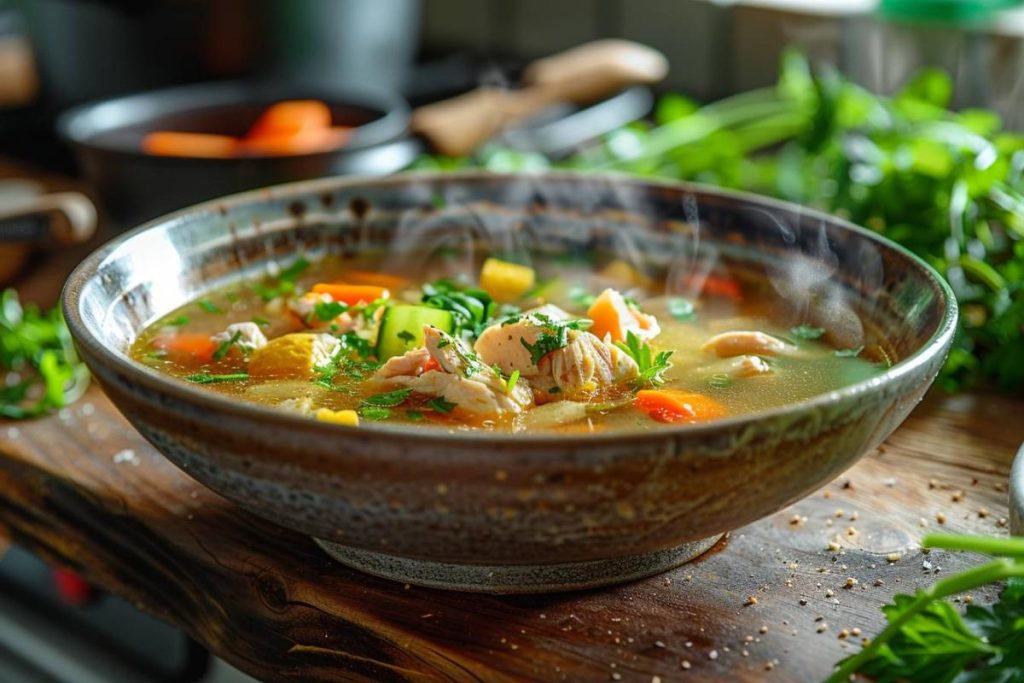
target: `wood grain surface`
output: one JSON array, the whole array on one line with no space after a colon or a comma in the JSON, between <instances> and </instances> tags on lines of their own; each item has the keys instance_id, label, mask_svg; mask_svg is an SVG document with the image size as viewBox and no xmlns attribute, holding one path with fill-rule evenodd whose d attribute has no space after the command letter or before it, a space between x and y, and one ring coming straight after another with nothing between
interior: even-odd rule
<instances>
[{"instance_id":1,"label":"wood grain surface","mask_svg":"<svg viewBox=\"0 0 1024 683\"><path fill-rule=\"evenodd\" d=\"M255 518L208 491L166 461L137 435L95 387L81 402L46 420L0 426L0 524L14 540L49 560L77 570L101 586L180 627L239 668L267 681L602 680L752 680L811 681L824 677L832 663L858 645L858 636L839 637L844 629L871 635L881 626L879 607L896 591L908 592L974 560L937 551L923 557L916 543L926 528L1005 533L1007 473L1012 455L1024 436L1024 421L1006 418L1024 413L1022 401L990 395L931 396L881 449L824 489L788 509L737 531L702 559L660 577L601 591L533 597L476 596L410 587L363 575L331 562L307 538ZM986 603L993 593L971 596Z\"/></svg>"},{"instance_id":2,"label":"wood grain surface","mask_svg":"<svg viewBox=\"0 0 1024 683\"><path fill-rule=\"evenodd\" d=\"M402 585L364 575L331 562L309 539L251 516L199 485L148 446L94 386L83 400L53 416L32 422L0 424L0 532L52 562L75 569L101 587L178 626L242 670L267 681L561 681L815 681L827 675L834 661L858 648L860 638L876 633L883 622L879 608L895 592L909 592L977 559L941 552L922 555L917 542L927 529L1006 534L1007 476L1012 456L1024 438L1024 400L992 395L930 396L882 448L825 488L791 507L737 531L698 561L652 579L599 591L543 596L494 597L451 593ZM35 264L22 283L30 299L52 302L75 253L61 253L58 259ZM996 596L991 591L971 597L985 604Z\"/></svg>"}]
</instances>

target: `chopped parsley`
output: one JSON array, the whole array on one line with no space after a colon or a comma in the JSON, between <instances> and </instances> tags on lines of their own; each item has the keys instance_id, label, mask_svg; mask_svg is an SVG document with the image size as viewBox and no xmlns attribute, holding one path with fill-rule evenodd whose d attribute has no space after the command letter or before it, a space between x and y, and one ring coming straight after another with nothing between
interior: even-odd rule
<instances>
[{"instance_id":1,"label":"chopped parsley","mask_svg":"<svg viewBox=\"0 0 1024 683\"><path fill-rule=\"evenodd\" d=\"M221 374L197 373L184 377L186 381L199 384L206 384L245 381L249 379L248 373L235 373Z\"/></svg>"},{"instance_id":2,"label":"chopped parsley","mask_svg":"<svg viewBox=\"0 0 1024 683\"><path fill-rule=\"evenodd\" d=\"M722 373L716 373L707 381L708 385L714 388L727 388L733 384L733 380L729 375Z\"/></svg>"},{"instance_id":3,"label":"chopped parsley","mask_svg":"<svg viewBox=\"0 0 1024 683\"><path fill-rule=\"evenodd\" d=\"M422 303L430 307L446 310L452 313L454 320L454 331L457 335L475 338L488 326L494 316L496 305L491 296L481 289L465 287L451 280L443 279L423 285Z\"/></svg>"},{"instance_id":4,"label":"chopped parsley","mask_svg":"<svg viewBox=\"0 0 1024 683\"><path fill-rule=\"evenodd\" d=\"M241 331L236 330L229 338L220 343L212 355L213 360L222 360L230 351L233 346L237 343L241 336Z\"/></svg>"},{"instance_id":5,"label":"chopped parsley","mask_svg":"<svg viewBox=\"0 0 1024 683\"><path fill-rule=\"evenodd\" d=\"M450 413L457 405L456 403L450 402L441 397L436 397L423 404L427 407L438 413L445 414Z\"/></svg>"},{"instance_id":6,"label":"chopped parsley","mask_svg":"<svg viewBox=\"0 0 1024 683\"><path fill-rule=\"evenodd\" d=\"M679 297L670 297L667 301L667 308L670 315L675 319L679 321L689 321L695 319L695 310L694 305L690 300Z\"/></svg>"},{"instance_id":7,"label":"chopped parsley","mask_svg":"<svg viewBox=\"0 0 1024 683\"><path fill-rule=\"evenodd\" d=\"M556 321L546 315L537 313L530 316L541 324L544 329L531 344L521 337L520 342L525 349L530 353L532 364L536 366L543 357L568 345L568 330L583 330L589 328L593 321L581 319L566 321ZM504 325L513 324L520 319L512 318L502 324Z\"/></svg>"},{"instance_id":8,"label":"chopped parsley","mask_svg":"<svg viewBox=\"0 0 1024 683\"><path fill-rule=\"evenodd\" d=\"M223 313L223 309L222 309L208 299L201 299L196 303L201 309L208 313L215 314Z\"/></svg>"},{"instance_id":9,"label":"chopped parsley","mask_svg":"<svg viewBox=\"0 0 1024 683\"><path fill-rule=\"evenodd\" d=\"M384 407L368 406L363 406L358 411L361 416L367 419L375 421L380 421L389 419L392 415L392 411L388 408Z\"/></svg>"},{"instance_id":10,"label":"chopped parsley","mask_svg":"<svg viewBox=\"0 0 1024 683\"><path fill-rule=\"evenodd\" d=\"M834 350L834 357L850 357L850 358L859 356L864 350L864 346L862 345L854 348Z\"/></svg>"},{"instance_id":11,"label":"chopped parsley","mask_svg":"<svg viewBox=\"0 0 1024 683\"><path fill-rule=\"evenodd\" d=\"M296 280L310 265L309 261L302 257L299 258L279 273L277 277L272 280L267 284L256 284L252 286L253 291L259 295L262 300L269 301L282 296L294 293Z\"/></svg>"},{"instance_id":12,"label":"chopped parsley","mask_svg":"<svg viewBox=\"0 0 1024 683\"><path fill-rule=\"evenodd\" d=\"M264 318L256 316L252 318L251 322L261 327L268 327L272 324L270 321Z\"/></svg>"},{"instance_id":13,"label":"chopped parsley","mask_svg":"<svg viewBox=\"0 0 1024 683\"><path fill-rule=\"evenodd\" d=\"M823 336L826 331L822 328L816 327L805 324L801 324L790 329L791 335L799 339L808 340L815 340Z\"/></svg>"},{"instance_id":14,"label":"chopped parsley","mask_svg":"<svg viewBox=\"0 0 1024 683\"><path fill-rule=\"evenodd\" d=\"M348 307L345 303L332 301L319 301L314 304L313 314L319 320L325 322L331 321L347 311Z\"/></svg>"},{"instance_id":15,"label":"chopped parsley","mask_svg":"<svg viewBox=\"0 0 1024 683\"><path fill-rule=\"evenodd\" d=\"M665 383L664 373L672 367L671 358L673 351L661 351L654 355L650 346L631 330L627 332L627 338L625 342L615 341L616 346L629 356L638 364L639 374L634 383L638 386L659 386Z\"/></svg>"},{"instance_id":16,"label":"chopped parsley","mask_svg":"<svg viewBox=\"0 0 1024 683\"><path fill-rule=\"evenodd\" d=\"M177 317L164 323L165 326L172 327L181 327L188 324L191 321L187 315L181 315Z\"/></svg>"},{"instance_id":17,"label":"chopped parsley","mask_svg":"<svg viewBox=\"0 0 1024 683\"><path fill-rule=\"evenodd\" d=\"M406 418L410 421L415 422L421 421L425 418L421 411L413 410L408 410L405 414Z\"/></svg>"},{"instance_id":18,"label":"chopped parsley","mask_svg":"<svg viewBox=\"0 0 1024 683\"><path fill-rule=\"evenodd\" d=\"M365 407L382 407L386 408L395 407L405 402L412 392L412 389L400 389L394 391L372 395L363 400L361 405Z\"/></svg>"}]
</instances>

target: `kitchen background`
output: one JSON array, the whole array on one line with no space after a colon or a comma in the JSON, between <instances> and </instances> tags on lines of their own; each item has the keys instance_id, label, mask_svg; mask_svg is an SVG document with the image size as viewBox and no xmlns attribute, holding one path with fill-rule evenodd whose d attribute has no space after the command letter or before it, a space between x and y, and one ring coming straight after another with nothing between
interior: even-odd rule
<instances>
[{"instance_id":1,"label":"kitchen background","mask_svg":"<svg viewBox=\"0 0 1024 683\"><path fill-rule=\"evenodd\" d=\"M32 167L68 177L79 173L72 154L55 132L57 116L71 106L124 93L205 80L251 77L397 90L414 105L464 92L479 84L513 84L527 61L599 38L622 37L655 47L667 56L671 69L658 91L678 91L704 102L776 82L780 54L787 45L800 45L816 67L832 65L873 91L890 93L923 65L941 66L954 76L957 107L986 106L999 112L1011 130L1024 126L1021 81L1024 9L1000 8L1005 3L887 2L884 16L871 0L423 0L221 0L206 2L195 0L0 0L0 167ZM217 662L184 636L118 599L98 594L74 575L55 571L14 545L0 559L0 681L32 683L36 681L242 681L250 679Z\"/></svg>"}]
</instances>

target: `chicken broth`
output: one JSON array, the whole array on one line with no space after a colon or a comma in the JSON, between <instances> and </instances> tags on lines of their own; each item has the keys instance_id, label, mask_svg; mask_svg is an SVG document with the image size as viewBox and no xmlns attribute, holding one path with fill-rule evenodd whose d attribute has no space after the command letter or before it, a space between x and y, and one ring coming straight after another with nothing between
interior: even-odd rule
<instances>
[{"instance_id":1,"label":"chicken broth","mask_svg":"<svg viewBox=\"0 0 1024 683\"><path fill-rule=\"evenodd\" d=\"M869 378L891 362L879 347L835 348L824 343L828 331L809 325L783 326L772 319L770 298L742 280L716 275L700 279L694 299L673 296L628 264L610 257L597 266L589 262L543 262L533 268L495 258L485 260L471 279L446 278L449 267L440 264L415 281L380 269L380 254L350 258L329 257L312 264L300 258L276 276L216 291L175 311L148 327L132 346L131 357L159 371L225 395L347 426L383 422L444 429L573 432L656 429L666 425L704 422L796 402Z\"/></svg>"}]
</instances>

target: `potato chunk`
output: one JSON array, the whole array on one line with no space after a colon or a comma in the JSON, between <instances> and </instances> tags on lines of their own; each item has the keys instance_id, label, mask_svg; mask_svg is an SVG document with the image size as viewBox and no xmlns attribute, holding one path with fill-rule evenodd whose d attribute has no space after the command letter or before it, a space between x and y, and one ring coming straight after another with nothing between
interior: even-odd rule
<instances>
[{"instance_id":1,"label":"potato chunk","mask_svg":"<svg viewBox=\"0 0 1024 683\"><path fill-rule=\"evenodd\" d=\"M330 361L339 343L336 338L328 334L292 333L271 340L263 347L253 352L249 365L249 374L254 378L284 378L313 379L316 368L325 365Z\"/></svg>"}]
</instances>

